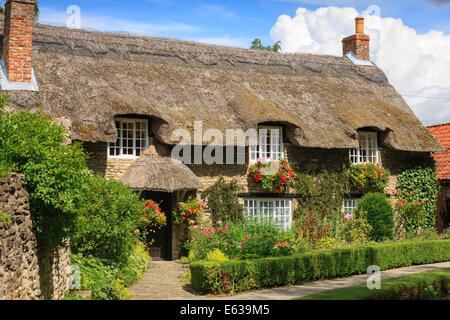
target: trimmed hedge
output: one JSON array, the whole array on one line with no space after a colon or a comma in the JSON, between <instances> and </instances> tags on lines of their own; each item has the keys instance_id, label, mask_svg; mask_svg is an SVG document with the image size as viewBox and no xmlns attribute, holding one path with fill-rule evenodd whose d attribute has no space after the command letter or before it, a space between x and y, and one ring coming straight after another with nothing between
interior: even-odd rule
<instances>
[{"instance_id":1,"label":"trimmed hedge","mask_svg":"<svg viewBox=\"0 0 450 320\"><path fill-rule=\"evenodd\" d=\"M366 273L369 266L376 265L382 270L414 265L426 264L450 260L450 240L440 240L421 242L416 241L392 243L350 248L326 250L318 252L286 257L259 259L243 261L233 260L225 262L199 261L191 264L191 280L194 290L201 293L223 294L243 292L253 290L299 284L315 280L330 279Z\"/></svg>"}]
</instances>

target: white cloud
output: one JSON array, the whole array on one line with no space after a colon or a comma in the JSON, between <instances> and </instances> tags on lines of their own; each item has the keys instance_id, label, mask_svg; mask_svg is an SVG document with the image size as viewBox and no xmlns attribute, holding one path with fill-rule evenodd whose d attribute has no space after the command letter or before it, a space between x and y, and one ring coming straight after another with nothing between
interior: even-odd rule
<instances>
[{"instance_id":1,"label":"white cloud","mask_svg":"<svg viewBox=\"0 0 450 320\"><path fill-rule=\"evenodd\" d=\"M401 19L383 18L373 15L368 15L365 11L366 23L366 32L371 38L371 58L386 74L391 82L404 97L421 120L426 124L445 122L450 122L450 54L450 35L438 31L432 30L425 34L418 34L414 29L404 25ZM354 34L354 19L359 13L355 8L346 8L326 7L311 11L300 7L293 18L285 15L281 16L271 30L271 35L274 41L282 41L283 52L305 52L341 56L342 52L341 38ZM416 96L429 97L420 98Z\"/></svg>"}]
</instances>

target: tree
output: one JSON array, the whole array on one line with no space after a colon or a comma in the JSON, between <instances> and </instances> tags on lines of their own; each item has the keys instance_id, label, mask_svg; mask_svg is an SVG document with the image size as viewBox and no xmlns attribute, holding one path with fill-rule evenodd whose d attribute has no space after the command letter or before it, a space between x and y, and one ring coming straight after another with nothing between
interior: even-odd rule
<instances>
[{"instance_id":1,"label":"tree","mask_svg":"<svg viewBox=\"0 0 450 320\"><path fill-rule=\"evenodd\" d=\"M264 50L276 52L280 52L281 50L281 41L277 41L273 46L263 46L262 43L261 39L257 38L256 37L252 43L251 48L251 49L262 50Z\"/></svg>"}]
</instances>

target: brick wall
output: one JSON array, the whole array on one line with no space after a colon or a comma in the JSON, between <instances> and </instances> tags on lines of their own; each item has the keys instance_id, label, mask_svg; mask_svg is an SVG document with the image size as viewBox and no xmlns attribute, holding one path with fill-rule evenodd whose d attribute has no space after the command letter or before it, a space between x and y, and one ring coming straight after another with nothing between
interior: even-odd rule
<instances>
[{"instance_id":1,"label":"brick wall","mask_svg":"<svg viewBox=\"0 0 450 320\"><path fill-rule=\"evenodd\" d=\"M5 11L6 12L5 21L3 43L3 55L8 73L9 80L12 82L31 82L32 68L32 38L34 19L35 0L9 0L6 2Z\"/></svg>"}]
</instances>

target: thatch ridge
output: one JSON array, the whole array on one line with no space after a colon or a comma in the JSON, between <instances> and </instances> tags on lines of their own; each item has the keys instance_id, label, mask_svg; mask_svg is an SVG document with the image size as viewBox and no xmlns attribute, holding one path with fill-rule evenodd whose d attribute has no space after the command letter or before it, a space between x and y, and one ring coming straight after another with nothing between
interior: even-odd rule
<instances>
[{"instance_id":1,"label":"thatch ridge","mask_svg":"<svg viewBox=\"0 0 450 320\"><path fill-rule=\"evenodd\" d=\"M146 115L153 119L152 128L159 141L165 144L175 144L170 135L174 129L185 129L192 131L194 121L202 120L204 129L218 129L225 133L226 129L250 129L262 122L279 122L287 125L291 142L299 146L326 148L349 148L357 146L356 132L359 128L370 127L379 129L386 138L387 145L395 149L410 151L439 151L442 147L417 118L403 99L388 82L383 72L375 66L356 66L348 58L307 54L282 54L265 51L234 48L170 39L98 32L42 25L35 27L33 64L40 89L40 93L20 92L9 92L13 108L40 109L54 117L66 119L71 123L71 139L93 142L114 142L117 136L113 120L114 116L126 114Z\"/></svg>"}]
</instances>

